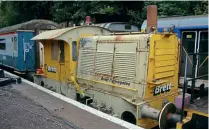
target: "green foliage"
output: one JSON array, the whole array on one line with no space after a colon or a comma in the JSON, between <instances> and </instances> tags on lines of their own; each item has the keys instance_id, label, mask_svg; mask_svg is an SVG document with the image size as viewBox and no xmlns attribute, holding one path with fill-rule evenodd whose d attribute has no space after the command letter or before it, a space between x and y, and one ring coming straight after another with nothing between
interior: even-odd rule
<instances>
[{"instance_id":1,"label":"green foliage","mask_svg":"<svg viewBox=\"0 0 209 130\"><path fill-rule=\"evenodd\" d=\"M208 1L29 1L25 2L21 1L2 1L0 4L0 28L3 27L12 25L31 20L32 19L48 19L60 23L60 22L73 21L76 23L83 21L86 15L89 15L94 13L98 13L112 15L117 14L126 15L130 16L129 22L134 23L140 25L146 17L146 9L147 5L154 4L158 6L158 16L169 16L178 15L182 16L187 15L195 15L208 14Z\"/></svg>"},{"instance_id":2,"label":"green foliage","mask_svg":"<svg viewBox=\"0 0 209 130\"><path fill-rule=\"evenodd\" d=\"M143 17L144 19L146 16L146 9L147 5L152 4L154 4L158 6L158 15L161 16L167 17L170 16L182 16L193 15L197 15L208 14L208 2L206 1L156 1L158 2L154 1L156 2L145 2L144 8L143 11L144 12Z\"/></svg>"},{"instance_id":3,"label":"green foliage","mask_svg":"<svg viewBox=\"0 0 209 130\"><path fill-rule=\"evenodd\" d=\"M12 25L28 21L32 19L51 19L51 15L50 12L52 4L52 2L46 1L39 2L37 1L30 1L26 2L16 1L4 1L0 3L0 18L1 16L0 23L0 27L3 27Z\"/></svg>"}]
</instances>

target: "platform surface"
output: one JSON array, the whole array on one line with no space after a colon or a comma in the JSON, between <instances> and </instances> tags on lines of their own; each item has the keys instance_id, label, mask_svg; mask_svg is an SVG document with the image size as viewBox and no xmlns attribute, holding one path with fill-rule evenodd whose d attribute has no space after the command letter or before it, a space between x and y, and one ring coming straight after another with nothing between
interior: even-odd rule
<instances>
[{"instance_id":1,"label":"platform surface","mask_svg":"<svg viewBox=\"0 0 209 130\"><path fill-rule=\"evenodd\" d=\"M64 120L63 119L53 115L53 114L43 107L30 99L24 96L19 92L16 90L11 86L4 86L0 88L0 128L3 129L42 129L40 128L47 129L55 129L53 128L61 129L63 128L68 129L77 128L77 127Z\"/></svg>"},{"instance_id":2,"label":"platform surface","mask_svg":"<svg viewBox=\"0 0 209 130\"><path fill-rule=\"evenodd\" d=\"M13 128L11 129L20 128L28 129L37 128L42 129L47 128L54 128L58 129L63 128L71 129L69 128L92 129L126 129L126 128L112 122L103 118L99 117L81 109L75 106L48 94L25 83L19 84L13 84L10 86L6 86L0 87L0 96L1 94L0 103L1 110L0 117L1 119L0 124L0 128Z\"/></svg>"}]
</instances>

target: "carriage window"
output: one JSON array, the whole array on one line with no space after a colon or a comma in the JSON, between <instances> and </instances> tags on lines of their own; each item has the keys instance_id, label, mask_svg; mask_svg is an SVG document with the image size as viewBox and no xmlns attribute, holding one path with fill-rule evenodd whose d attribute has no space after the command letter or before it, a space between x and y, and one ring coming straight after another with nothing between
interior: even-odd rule
<instances>
[{"instance_id":1,"label":"carriage window","mask_svg":"<svg viewBox=\"0 0 209 130\"><path fill-rule=\"evenodd\" d=\"M72 59L73 61L77 61L77 43L78 42L74 41L72 43Z\"/></svg>"},{"instance_id":2,"label":"carriage window","mask_svg":"<svg viewBox=\"0 0 209 130\"><path fill-rule=\"evenodd\" d=\"M208 58L207 60L208 52L208 31L203 31L205 32L200 32L200 38L199 49L199 53L202 53L202 55L199 55L199 69L198 76L207 75L208 73ZM208 79L208 77L204 78L207 79Z\"/></svg>"},{"instance_id":3,"label":"carriage window","mask_svg":"<svg viewBox=\"0 0 209 130\"><path fill-rule=\"evenodd\" d=\"M0 50L5 50L6 48L5 39L0 39Z\"/></svg>"},{"instance_id":4,"label":"carriage window","mask_svg":"<svg viewBox=\"0 0 209 130\"><path fill-rule=\"evenodd\" d=\"M54 41L53 43L52 41L51 48L51 60L58 60L58 53L59 49L58 48L58 44Z\"/></svg>"},{"instance_id":5,"label":"carriage window","mask_svg":"<svg viewBox=\"0 0 209 130\"><path fill-rule=\"evenodd\" d=\"M17 37L14 37L14 51L17 51Z\"/></svg>"},{"instance_id":6,"label":"carriage window","mask_svg":"<svg viewBox=\"0 0 209 130\"><path fill-rule=\"evenodd\" d=\"M62 41L60 41L60 62L64 62L64 42Z\"/></svg>"},{"instance_id":7,"label":"carriage window","mask_svg":"<svg viewBox=\"0 0 209 130\"><path fill-rule=\"evenodd\" d=\"M125 25L125 30L131 30L131 25Z\"/></svg>"},{"instance_id":8,"label":"carriage window","mask_svg":"<svg viewBox=\"0 0 209 130\"><path fill-rule=\"evenodd\" d=\"M200 40L199 51L202 53L207 53L208 51L208 32L204 31L206 32L200 32Z\"/></svg>"}]
</instances>

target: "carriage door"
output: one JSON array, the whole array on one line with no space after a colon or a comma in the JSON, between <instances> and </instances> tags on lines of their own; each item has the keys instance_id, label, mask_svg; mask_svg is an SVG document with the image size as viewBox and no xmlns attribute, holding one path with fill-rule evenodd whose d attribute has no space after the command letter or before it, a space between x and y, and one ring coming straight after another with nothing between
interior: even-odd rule
<instances>
[{"instance_id":1,"label":"carriage door","mask_svg":"<svg viewBox=\"0 0 209 130\"><path fill-rule=\"evenodd\" d=\"M182 37L181 41L182 45L182 49L181 64L181 77L184 77L185 66L185 62L186 53L191 53L195 53L197 49L197 31L183 31L182 33ZM187 68L188 66L187 71L187 77L192 78L192 70L193 64L192 66L193 62L193 55L189 55L188 63ZM186 51L186 52L185 54L184 48Z\"/></svg>"},{"instance_id":2,"label":"carriage door","mask_svg":"<svg viewBox=\"0 0 209 130\"><path fill-rule=\"evenodd\" d=\"M18 60L17 56L18 58L18 39L16 38L18 38L17 34L15 34L13 40L13 61L14 65L13 66L17 67L18 62L17 58Z\"/></svg>"},{"instance_id":3,"label":"carriage door","mask_svg":"<svg viewBox=\"0 0 209 130\"><path fill-rule=\"evenodd\" d=\"M64 52L65 54L64 50L65 52L64 45L64 41L59 41L60 55L60 63L59 61L60 65L60 82L63 82L65 79L65 72L66 74L65 69L65 59Z\"/></svg>"},{"instance_id":4,"label":"carriage door","mask_svg":"<svg viewBox=\"0 0 209 130\"><path fill-rule=\"evenodd\" d=\"M197 52L202 54L198 56L198 61L197 76L207 75L208 73L208 31L199 31L198 42ZM205 77L206 81L208 78L209 77Z\"/></svg>"}]
</instances>

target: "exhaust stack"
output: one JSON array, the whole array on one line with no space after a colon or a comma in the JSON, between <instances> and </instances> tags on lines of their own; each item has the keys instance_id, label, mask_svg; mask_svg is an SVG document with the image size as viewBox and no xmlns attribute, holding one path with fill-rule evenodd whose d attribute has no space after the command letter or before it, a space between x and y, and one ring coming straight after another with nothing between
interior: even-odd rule
<instances>
[{"instance_id":1,"label":"exhaust stack","mask_svg":"<svg viewBox=\"0 0 209 130\"><path fill-rule=\"evenodd\" d=\"M155 5L149 5L147 8L147 33L149 33L153 31L155 29L157 29L157 6Z\"/></svg>"}]
</instances>

